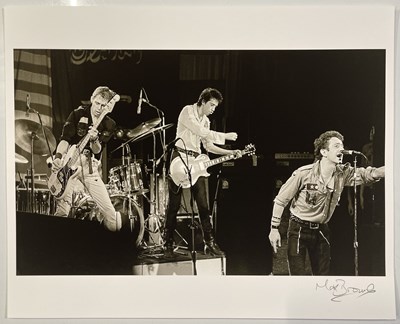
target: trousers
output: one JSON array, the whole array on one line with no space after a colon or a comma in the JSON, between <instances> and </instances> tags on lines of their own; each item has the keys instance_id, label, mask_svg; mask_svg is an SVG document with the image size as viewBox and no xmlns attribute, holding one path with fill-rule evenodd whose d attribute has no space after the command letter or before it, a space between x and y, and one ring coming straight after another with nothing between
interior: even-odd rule
<instances>
[{"instance_id":1,"label":"trousers","mask_svg":"<svg viewBox=\"0 0 400 324\"><path fill-rule=\"evenodd\" d=\"M103 217L103 223L106 228L111 231L116 231L120 229L120 221L117 221L117 213L112 203L104 183L101 178L98 171L98 161L92 157L92 166L90 172L87 163L85 163L85 157L82 157L82 170L75 179L70 179L64 197L57 201L57 207L54 215L67 217L70 212L71 206L73 202L73 195L76 190L83 185L84 189L93 199L99 209L100 212Z\"/></svg>"},{"instance_id":2,"label":"trousers","mask_svg":"<svg viewBox=\"0 0 400 324\"><path fill-rule=\"evenodd\" d=\"M330 232L327 224L320 224L319 228L315 229L310 228L290 219L287 233L288 239L288 250L287 248L289 271L289 275L307 275L306 266L306 256L308 252L311 265L312 275L329 275L330 267Z\"/></svg>"},{"instance_id":3,"label":"trousers","mask_svg":"<svg viewBox=\"0 0 400 324\"><path fill-rule=\"evenodd\" d=\"M210 218L207 196L207 183L205 177L199 177L195 184L192 187L192 191L193 197L196 202L203 231L205 235L211 233L213 229L212 224ZM168 205L166 213L166 226L165 226L169 233L173 233L176 228L177 224L177 214L180 208L181 202L182 188L178 187L169 176L168 179L168 193L169 197L168 201Z\"/></svg>"}]
</instances>

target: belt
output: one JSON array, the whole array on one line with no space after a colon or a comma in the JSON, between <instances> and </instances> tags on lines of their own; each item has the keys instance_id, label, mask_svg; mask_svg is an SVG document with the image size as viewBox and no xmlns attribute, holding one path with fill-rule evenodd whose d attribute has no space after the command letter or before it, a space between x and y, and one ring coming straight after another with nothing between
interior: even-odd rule
<instances>
[{"instance_id":1,"label":"belt","mask_svg":"<svg viewBox=\"0 0 400 324\"><path fill-rule=\"evenodd\" d=\"M297 216L291 214L290 219L301 225L305 227L307 227L311 229L319 229L319 227L323 225L323 224L312 222L306 221L297 217Z\"/></svg>"},{"instance_id":2,"label":"belt","mask_svg":"<svg viewBox=\"0 0 400 324\"><path fill-rule=\"evenodd\" d=\"M175 147L175 150L179 152L184 153L190 156L196 157L200 155L199 153L189 150L186 150L179 147Z\"/></svg>"}]
</instances>

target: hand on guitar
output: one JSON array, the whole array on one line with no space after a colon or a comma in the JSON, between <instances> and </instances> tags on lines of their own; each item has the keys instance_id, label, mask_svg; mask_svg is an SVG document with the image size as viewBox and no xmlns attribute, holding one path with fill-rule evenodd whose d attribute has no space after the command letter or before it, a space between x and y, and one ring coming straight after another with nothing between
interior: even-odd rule
<instances>
[{"instance_id":1,"label":"hand on guitar","mask_svg":"<svg viewBox=\"0 0 400 324\"><path fill-rule=\"evenodd\" d=\"M234 159L237 159L242 157L243 155L242 151L240 150L233 150L232 153L233 154L235 155Z\"/></svg>"},{"instance_id":2,"label":"hand on guitar","mask_svg":"<svg viewBox=\"0 0 400 324\"><path fill-rule=\"evenodd\" d=\"M88 132L90 139L91 142L95 142L98 138L99 135L97 134L99 133L97 129L92 127L91 125L88 130Z\"/></svg>"},{"instance_id":3,"label":"hand on guitar","mask_svg":"<svg viewBox=\"0 0 400 324\"><path fill-rule=\"evenodd\" d=\"M52 164L51 168L52 172L57 172L62 166L62 162L60 157L55 157L52 163Z\"/></svg>"}]
</instances>

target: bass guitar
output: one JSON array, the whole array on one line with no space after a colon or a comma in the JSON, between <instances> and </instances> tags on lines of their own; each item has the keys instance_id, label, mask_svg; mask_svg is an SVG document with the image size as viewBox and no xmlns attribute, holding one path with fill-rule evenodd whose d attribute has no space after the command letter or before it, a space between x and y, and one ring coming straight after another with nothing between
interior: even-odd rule
<instances>
[{"instance_id":1,"label":"bass guitar","mask_svg":"<svg viewBox=\"0 0 400 324\"><path fill-rule=\"evenodd\" d=\"M186 158L177 157L171 162L170 169L170 175L173 181L177 186L181 186L183 188L189 188L190 186L195 184L200 176L207 177L211 175L207 172L207 168L224 162L229 160L236 159L236 154L231 154L219 157L211 160L206 154L201 154L195 158L191 156L188 156L188 160L186 162ZM249 155L253 155L255 152L255 146L251 144L246 145L244 150L241 150L242 156Z\"/></svg>"},{"instance_id":2,"label":"bass guitar","mask_svg":"<svg viewBox=\"0 0 400 324\"><path fill-rule=\"evenodd\" d=\"M80 141L79 143L71 146L68 150L67 154L63 157L62 162L61 168L51 174L49 178L47 183L50 193L57 199L62 199L66 192L69 185L69 180L76 178L80 172L82 166L77 166L76 163L80 155L83 151L90 139L90 135L86 134ZM100 123L103 119L105 115L109 113L113 110L114 104L120 100L120 97L117 93L107 104L103 109L97 121L93 124L92 129L96 130Z\"/></svg>"}]
</instances>

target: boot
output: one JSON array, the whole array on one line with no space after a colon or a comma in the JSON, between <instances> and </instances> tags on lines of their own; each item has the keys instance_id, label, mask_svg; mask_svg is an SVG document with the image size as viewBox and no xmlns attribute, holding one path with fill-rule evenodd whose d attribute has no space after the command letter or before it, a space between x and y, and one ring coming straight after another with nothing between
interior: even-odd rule
<instances>
[{"instance_id":1,"label":"boot","mask_svg":"<svg viewBox=\"0 0 400 324\"><path fill-rule=\"evenodd\" d=\"M164 257L167 258L174 258L175 256L173 248L173 243L174 243L172 234L170 233L172 232L167 229L165 229L164 236L165 243L164 246Z\"/></svg>"},{"instance_id":2,"label":"boot","mask_svg":"<svg viewBox=\"0 0 400 324\"><path fill-rule=\"evenodd\" d=\"M207 232L204 232L204 253L207 254L207 251L210 255L215 256L224 256L225 254L220 248L217 243L216 243L213 235L211 231Z\"/></svg>"}]
</instances>

